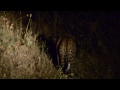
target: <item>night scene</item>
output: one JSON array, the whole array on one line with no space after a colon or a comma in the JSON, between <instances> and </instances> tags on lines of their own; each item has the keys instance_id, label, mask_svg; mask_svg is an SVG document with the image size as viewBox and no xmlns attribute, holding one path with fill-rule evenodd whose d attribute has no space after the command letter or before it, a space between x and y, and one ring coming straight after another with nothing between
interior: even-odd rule
<instances>
[{"instance_id":1,"label":"night scene","mask_svg":"<svg viewBox=\"0 0 120 90\"><path fill-rule=\"evenodd\" d=\"M0 79L120 79L120 53L119 55L120 47L120 37L119 33L120 29L120 11L0 11Z\"/></svg>"}]
</instances>

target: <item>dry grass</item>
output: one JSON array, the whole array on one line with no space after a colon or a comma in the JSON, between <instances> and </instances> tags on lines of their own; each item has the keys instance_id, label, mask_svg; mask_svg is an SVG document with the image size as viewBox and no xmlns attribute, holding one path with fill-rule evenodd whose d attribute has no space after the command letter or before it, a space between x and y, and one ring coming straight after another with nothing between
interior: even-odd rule
<instances>
[{"instance_id":1,"label":"dry grass","mask_svg":"<svg viewBox=\"0 0 120 90\"><path fill-rule=\"evenodd\" d=\"M57 79L68 78L68 76L67 75L63 75L61 70L56 70L56 69L53 65L51 58L44 52L44 48L43 44L42 44L38 46L38 42L36 40L36 36L38 35L34 35L31 30L33 28L29 25L31 25L31 20L32 14L29 15L29 19L28 24L27 26L23 26L22 23L22 18L19 18L16 20L12 18L16 18L10 13L5 13L1 12L0 17L0 73L0 78L3 79L39 79ZM38 48L42 47L42 49L41 50Z\"/></svg>"},{"instance_id":2,"label":"dry grass","mask_svg":"<svg viewBox=\"0 0 120 90\"><path fill-rule=\"evenodd\" d=\"M52 62L52 59L47 51L46 51L48 47L44 41L40 40L39 43L36 39L37 35L32 32L34 31L37 33L45 35L47 39L53 39L52 36L58 35L61 30L65 31L64 24L64 20L59 16L56 17L57 14L55 14L56 19L55 17L49 19L43 13L43 17L38 15L37 21L33 24L31 19L32 15L33 14L23 16L14 14L14 12L0 12L0 78L3 79L72 79L70 78L79 79L106 79L119 78L120 73L119 72L119 58L114 59L112 56L106 56L110 53L108 49L107 51L107 46L104 41L101 37L105 37L104 33L102 34L101 30L98 30L100 32L97 32L98 25L96 22L91 25L87 25L92 27L90 27L92 31L89 31L87 35L83 33L82 32L82 36L80 36L80 33L71 29L70 32L74 33L77 36L75 36L77 48L77 56L76 54L74 65L72 69L73 73L72 74L74 75L64 75L61 69L59 69L59 70L55 68ZM75 26L74 25L71 21L65 21L69 22L70 27L73 27L78 30L80 28ZM25 21L28 22L27 25L22 23L25 17L29 18ZM86 23L85 25L81 22L80 26L86 27ZM36 28L37 26L37 30L33 30ZM95 48L95 46L97 42L97 46ZM53 21L52 23L52 19L54 19ZM84 28L83 30L80 31L84 31ZM102 54L104 55L99 55Z\"/></svg>"}]
</instances>

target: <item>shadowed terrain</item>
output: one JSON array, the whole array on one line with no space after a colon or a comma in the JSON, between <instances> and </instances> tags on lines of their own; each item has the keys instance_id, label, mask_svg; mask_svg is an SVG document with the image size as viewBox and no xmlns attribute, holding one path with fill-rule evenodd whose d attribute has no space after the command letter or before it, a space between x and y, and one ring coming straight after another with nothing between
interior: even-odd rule
<instances>
[{"instance_id":1,"label":"shadowed terrain","mask_svg":"<svg viewBox=\"0 0 120 90\"><path fill-rule=\"evenodd\" d=\"M119 33L120 25L119 27L120 19L120 12L114 11L109 12L101 11L55 11L48 11L44 12L40 11L25 11L21 12L21 16L19 10L18 12L12 11L7 12L1 11L0 14L0 70L0 78L38 78L42 79L46 78L48 79L52 78L57 79L109 79L120 79L120 55L119 57L120 45L119 39L120 37ZM73 73L70 75L64 75L61 70L56 68L57 64L58 64L57 59L56 46L53 40L63 34L69 34L73 36L75 40L77 50L72 69Z\"/></svg>"}]
</instances>

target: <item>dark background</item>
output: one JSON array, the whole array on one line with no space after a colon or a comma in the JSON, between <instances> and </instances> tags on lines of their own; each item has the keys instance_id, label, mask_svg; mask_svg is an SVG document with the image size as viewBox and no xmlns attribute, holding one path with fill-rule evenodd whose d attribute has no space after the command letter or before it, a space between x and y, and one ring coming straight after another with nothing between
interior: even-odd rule
<instances>
[{"instance_id":1,"label":"dark background","mask_svg":"<svg viewBox=\"0 0 120 90\"><path fill-rule=\"evenodd\" d=\"M118 11L22 11L22 15L24 16L27 14L32 14L32 18L33 28L34 26L33 32L38 34L38 33L46 38L47 41L48 39L48 43L51 43L54 38L59 36L61 34L70 34L74 37L76 44L77 49L76 56L76 66L74 70L76 74L76 78L77 77L81 78L78 76L83 74L83 76L86 78L93 78L95 74L99 78L106 78L110 76L111 74L107 74L107 69L110 69L112 74L115 74L109 78L120 78L120 72L119 68L120 64L120 59L119 55L120 47L120 34L119 36L120 28L120 12ZM27 25L29 18L25 17L23 20L23 25ZM85 68L86 69L81 69L82 67L83 66L80 67L79 63L82 63ZM96 63L95 61L91 61L91 62L88 60L93 60L94 55L96 58ZM82 70L85 71L81 74L81 70ZM48 44L48 46L46 47L48 47L52 44ZM91 74L92 71L93 77ZM86 56L90 56L89 58ZM49 54L52 53L51 51ZM80 72L79 74L77 73Z\"/></svg>"},{"instance_id":2,"label":"dark background","mask_svg":"<svg viewBox=\"0 0 120 90\"><path fill-rule=\"evenodd\" d=\"M81 38L85 38L90 39L90 38L94 39L92 43L96 41L98 38L102 40L105 44L111 53L115 52L118 56L119 54L119 50L120 50L119 46L120 46L119 42L120 34L119 36L120 24L119 26L120 20L120 12L118 11L55 11L30 11L28 12L23 12L24 14L28 13L32 13L33 16L32 17L33 22L36 22L36 29L34 29L38 32L42 29L47 26L49 29L46 31L50 32L49 35L51 32L55 32L51 35L57 35L62 32L63 33L69 33L73 35L77 39L82 39L81 42L83 39ZM90 33L92 34L90 37Z\"/></svg>"}]
</instances>

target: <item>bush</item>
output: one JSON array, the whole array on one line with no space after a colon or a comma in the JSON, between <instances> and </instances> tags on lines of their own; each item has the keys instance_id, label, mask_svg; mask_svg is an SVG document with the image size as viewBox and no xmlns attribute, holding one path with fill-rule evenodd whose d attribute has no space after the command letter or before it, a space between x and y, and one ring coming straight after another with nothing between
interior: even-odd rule
<instances>
[{"instance_id":1,"label":"bush","mask_svg":"<svg viewBox=\"0 0 120 90\"><path fill-rule=\"evenodd\" d=\"M28 24L26 27L26 29L24 29L25 27L26 26L22 25L22 18L19 19L21 20L16 21L12 21L13 19L12 20L10 16L13 16L14 19L14 15L10 12L4 13L1 12L0 17L0 73L0 78L5 79L27 79L25 78L36 79L38 78L43 79L54 79L58 78L59 79L64 78L68 78L67 75L62 74L62 73L61 69L57 70L56 69L53 65L51 58L45 53L44 48L45 45L41 44L42 45L38 45L38 43L36 39L37 35L32 33L31 21L32 14L29 15L29 19ZM42 49L41 50L38 48L42 47Z\"/></svg>"}]
</instances>

